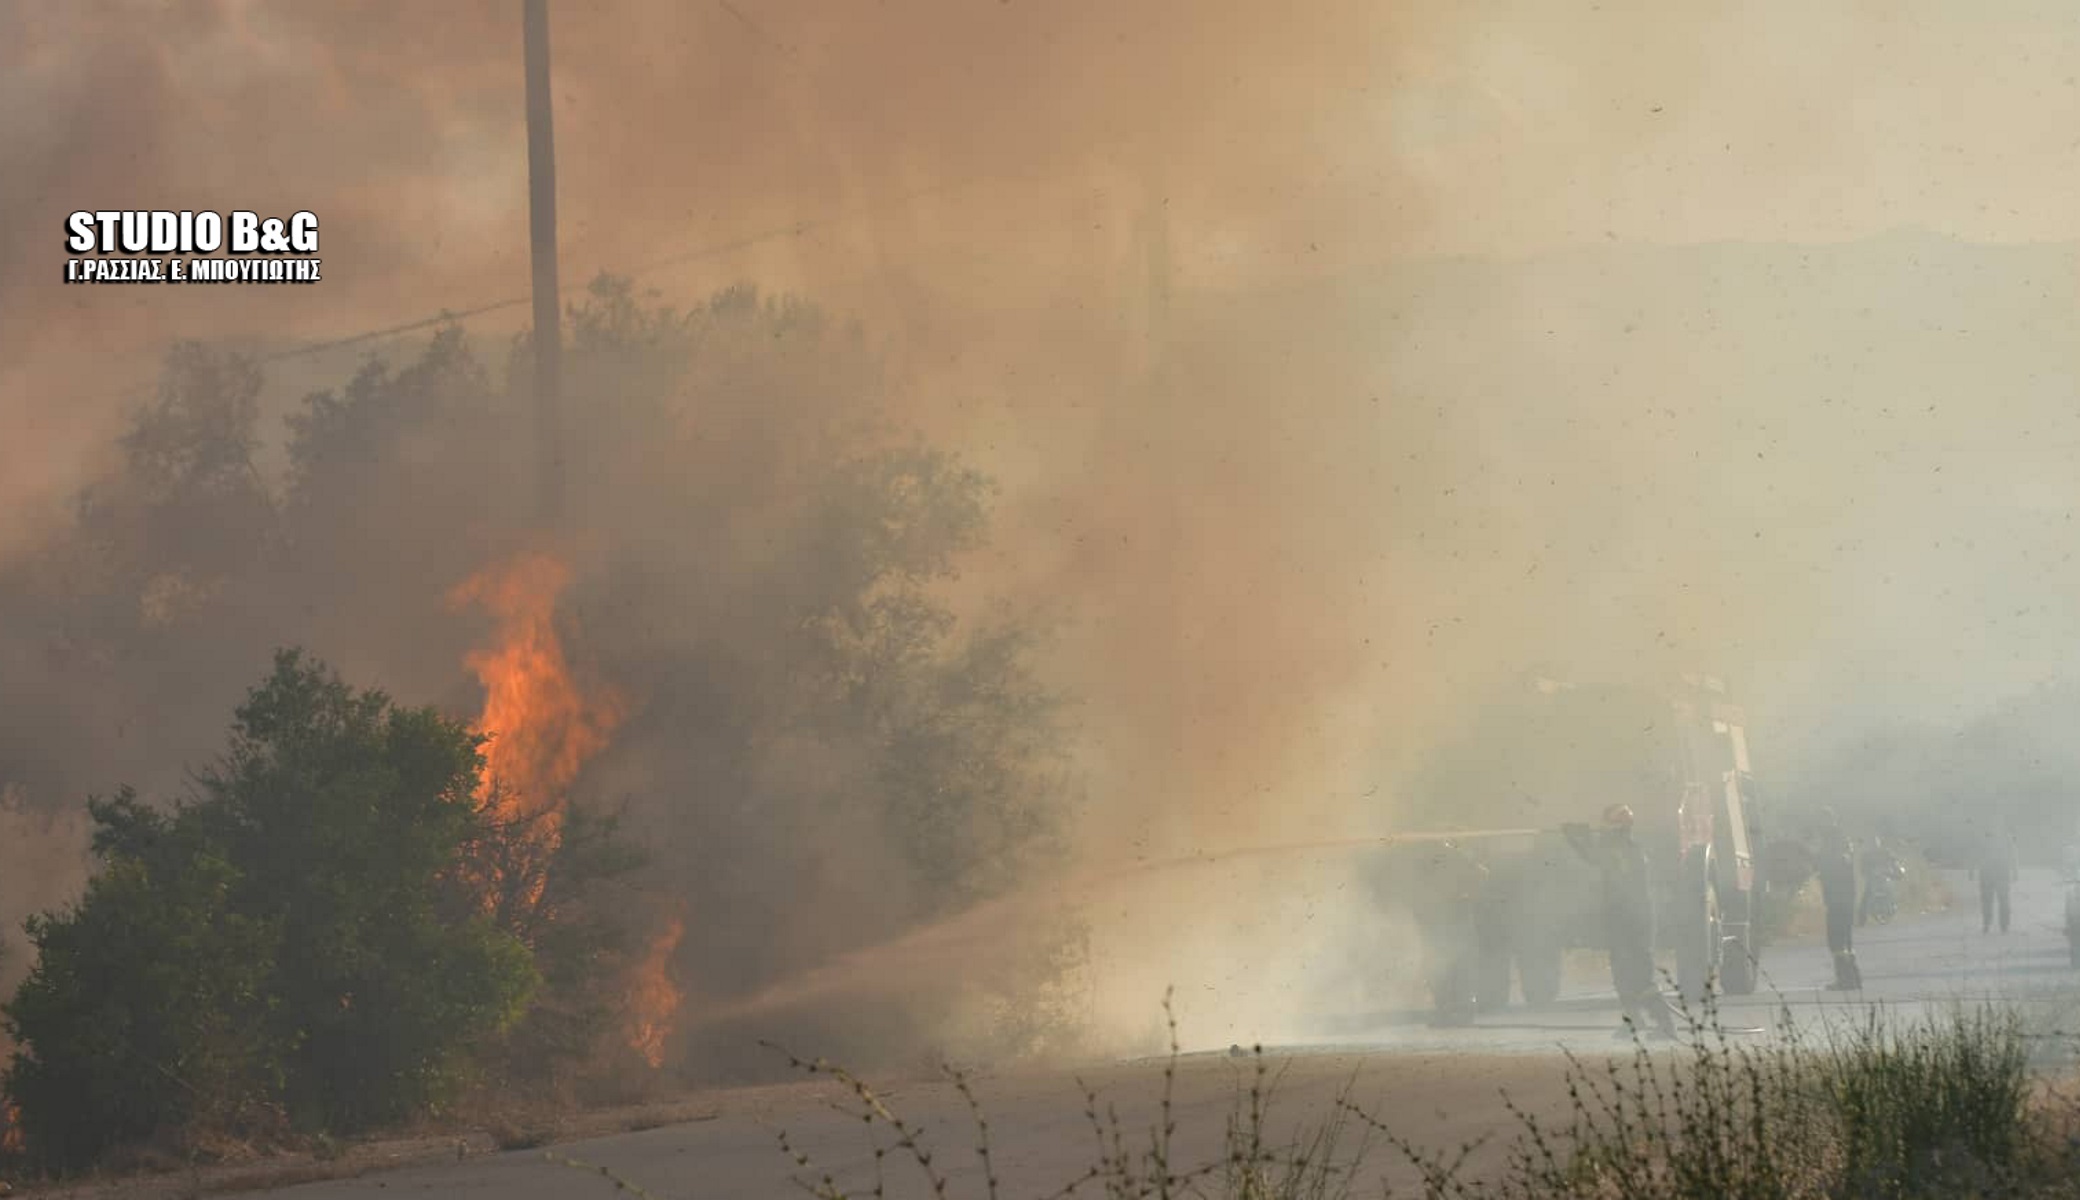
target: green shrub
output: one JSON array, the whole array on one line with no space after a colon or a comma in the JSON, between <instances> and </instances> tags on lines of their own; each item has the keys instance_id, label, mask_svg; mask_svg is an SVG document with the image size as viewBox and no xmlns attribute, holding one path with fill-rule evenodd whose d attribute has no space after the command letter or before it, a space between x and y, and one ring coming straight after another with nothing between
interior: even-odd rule
<instances>
[{"instance_id":1,"label":"green shrub","mask_svg":"<svg viewBox=\"0 0 2080 1200\"><path fill-rule=\"evenodd\" d=\"M2029 1194L2057 1172L2030 1137L2027 1059L2019 1018L1994 1006L1901 1023L1874 1009L1864 1024L1814 1041L1796 1033L1776 1041L1743 1043L1723 1029L1710 1005L1676 1054L1657 1057L1638 1045L1629 1061L1613 1059L1595 1068L1570 1057L1568 1088L1573 1110L1563 1128L1514 1109L1522 1134L1500 1178L1469 1182L1433 1153L1402 1146L1424 1171L1430 1197L1463 1200L1493 1197L1670 1200L1866 1197L1918 1198Z\"/></svg>"},{"instance_id":2,"label":"green shrub","mask_svg":"<svg viewBox=\"0 0 2080 1200\"><path fill-rule=\"evenodd\" d=\"M232 911L228 898L238 873L221 855L187 837L170 838L118 860L91 883L81 904L67 916L31 918L27 927L40 959L8 1008L15 1036L26 1043L15 1058L7 1089L20 1106L21 1132L39 1155L57 1166L81 1166L110 1145L145 1138L165 1125L207 1121L244 1133L260 1132L274 1118L267 1102L280 1091L281 1063L276 1045L250 1034L269 1023L268 987L279 932L268 923ZM125 813L143 815L127 792L96 815L105 821ZM154 832L172 833L159 821Z\"/></svg>"},{"instance_id":3,"label":"green shrub","mask_svg":"<svg viewBox=\"0 0 2080 1200\"><path fill-rule=\"evenodd\" d=\"M1888 1024L1875 1009L1865 1024L1832 1044L1823 1064L1845 1183L1862 1194L1931 1194L1936 1185L1960 1186L2015 1177L2026 1162L2029 1090L2026 1049L2020 1019L2012 1010L1989 1008L1962 1010L1901 1028Z\"/></svg>"},{"instance_id":4,"label":"green shrub","mask_svg":"<svg viewBox=\"0 0 2080 1200\"><path fill-rule=\"evenodd\" d=\"M40 959L5 1011L18 1047L7 1079L33 1155L52 1168L78 1168L119 1143L200 1126L352 1131L421 1111L456 1094L483 1046L518 1020L538 981L529 948L485 916L461 865L486 828L477 800L480 737L429 709L396 709L381 692L355 692L320 665L287 650L237 713L228 754L197 778L195 793L162 815L126 792L92 807L103 870L74 909L29 923Z\"/></svg>"}]
</instances>

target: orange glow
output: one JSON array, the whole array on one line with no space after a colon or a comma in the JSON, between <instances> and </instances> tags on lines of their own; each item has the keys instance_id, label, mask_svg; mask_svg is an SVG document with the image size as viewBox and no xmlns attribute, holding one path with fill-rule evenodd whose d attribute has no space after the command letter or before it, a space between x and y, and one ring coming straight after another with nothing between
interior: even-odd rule
<instances>
[{"instance_id":1,"label":"orange glow","mask_svg":"<svg viewBox=\"0 0 2080 1200\"><path fill-rule=\"evenodd\" d=\"M573 680L553 619L558 598L569 579L569 569L552 557L536 554L479 573L454 590L449 599L457 606L473 604L490 611L499 625L494 647L469 654L465 662L487 691L479 728L491 738L485 749L484 788L496 781L509 793L501 798L508 816L542 815L548 836L553 838L567 790L585 763L600 751L623 716L622 700L611 692L582 693Z\"/></svg>"},{"instance_id":2,"label":"orange glow","mask_svg":"<svg viewBox=\"0 0 2080 1200\"><path fill-rule=\"evenodd\" d=\"M24 1142L19 1122L19 1107L10 1100L0 1100L0 1153L20 1153L24 1148Z\"/></svg>"},{"instance_id":3,"label":"orange glow","mask_svg":"<svg viewBox=\"0 0 2080 1200\"><path fill-rule=\"evenodd\" d=\"M630 1044L653 1068L662 1067L673 1018L681 1005L682 994L672 980L670 969L673 954L684 934L684 921L675 916L664 931L652 944L648 953L638 969L630 990Z\"/></svg>"},{"instance_id":4,"label":"orange glow","mask_svg":"<svg viewBox=\"0 0 2080 1200\"><path fill-rule=\"evenodd\" d=\"M530 909L540 906L546 878L541 871L558 846L569 789L586 763L603 749L627 712L621 696L607 688L581 688L573 675L555 625L556 603L571 579L567 566L546 554L532 554L480 571L449 594L451 605L480 607L494 618L497 630L489 647L472 653L464 661L487 693L477 729L489 737L480 785L485 802L499 805L498 817L536 819L523 835L521 858L506 869L522 872L516 879L497 875L479 882L493 905L504 892ZM666 1041L682 998L669 973L672 956L684 934L684 922L675 917L634 968L629 984L628 1043L654 1067L662 1066Z\"/></svg>"}]
</instances>

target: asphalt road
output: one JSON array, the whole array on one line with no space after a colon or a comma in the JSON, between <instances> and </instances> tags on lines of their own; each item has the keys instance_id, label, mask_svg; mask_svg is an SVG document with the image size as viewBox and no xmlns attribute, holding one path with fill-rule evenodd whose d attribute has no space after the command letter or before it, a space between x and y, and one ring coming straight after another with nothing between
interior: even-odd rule
<instances>
[{"instance_id":1,"label":"asphalt road","mask_svg":"<svg viewBox=\"0 0 2080 1200\"><path fill-rule=\"evenodd\" d=\"M1761 979L1755 995L1719 999L1719 1024L1726 1028L1781 1029L1786 1016L1805 1029L1839 1021L1862 1021L1874 1005L1907 1019L1995 997L2024 1009L2047 1032L2057 1028L2071 1001L2080 1000L2080 971L2072 970L2063 929L2064 888L2049 871L2026 871L2013 890L2009 932L1982 933L1978 887L1961 872L1945 874L1957 903L1946 912L1900 915L1890 925L1856 928L1853 940L1865 987L1856 993L1833 990L1834 970L1824 942L1812 939L1766 947L1761 957ZM1534 1013L1516 1010L1479 1019L1472 1028L1430 1029L1404 1015L1384 1021L1348 1018L1326 1044L1379 1046L1405 1051L1451 1050L1546 1054L1562 1048L1578 1053L1605 1048L1620 1020L1607 977L1572 981L1557 1004Z\"/></svg>"},{"instance_id":2,"label":"asphalt road","mask_svg":"<svg viewBox=\"0 0 2080 1200\"><path fill-rule=\"evenodd\" d=\"M565 1157L610 1169L656 1196L754 1200L797 1194L777 1139L781 1130L857 1195L873 1189L875 1160L866 1124L846 1110L846 1092L821 1083L723 1093L710 1119L542 1150L477 1155L455 1162L259 1193L305 1200L370 1200L410 1195L542 1200L614 1195L617 1186L596 1171L555 1161ZM1564 1102L1556 1050L1593 1054L1630 1048L1612 1038L1619 1019L1608 990L1585 982L1548 1010L1494 1014L1469 1028L1439 1029L1386 1017L1350 1018L1319 1044L1276 1048L1285 1069L1272 1124L1275 1135L1333 1112L1333 1099L1355 1078L1354 1099L1418 1144L1450 1149L1508 1125L1499 1090L1536 1112ZM1866 989L1859 995L1831 991L1832 969L1824 945L1780 945L1765 951L1763 990L1723 1004L1722 1024L1774 1037L1783 1012L1808 1027L1839 1019L1860 1020L1874 1003L1908 1015L1995 995L2028 1007L2047 1047L2058 1042L2075 981L2062 929L2062 889L2047 873L2027 873L2016 888L2009 933L1981 933L1976 888L1958 875L1952 885L1960 903L1948 913L1902 915L1889 926L1861 928L1855 936ZM1095 1157L1083 1094L1067 1072L1032 1072L977 1080L976 1092L990 1116L993 1153L1005 1200L1049 1195L1077 1176ZM1217 1153L1222 1125L1251 1077L1250 1059L1198 1054L1179 1064L1173 1105L1183 1159ZM963 1099L948 1085L901 1085L890 1103L925 1130L950 1178L949 1196L984 1196L973 1122ZM1164 1072L1147 1063L1114 1065L1082 1074L1118 1105L1130 1137L1157 1120ZM923 1179L889 1159L888 1195L930 1196ZM1371 1158L1404 1182L1411 1176L1388 1154Z\"/></svg>"}]
</instances>

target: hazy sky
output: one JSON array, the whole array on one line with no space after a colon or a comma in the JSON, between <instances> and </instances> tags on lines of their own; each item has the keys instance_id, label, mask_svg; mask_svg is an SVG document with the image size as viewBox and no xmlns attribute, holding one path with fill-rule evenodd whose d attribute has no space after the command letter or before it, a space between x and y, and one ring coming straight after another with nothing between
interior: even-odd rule
<instances>
[{"instance_id":1,"label":"hazy sky","mask_svg":"<svg viewBox=\"0 0 2080 1200\"><path fill-rule=\"evenodd\" d=\"M618 265L928 187L970 185L854 225L801 271L855 270L878 254L932 270L961 231L999 235L998 268L1057 266L1063 237L1094 234L1062 193L1127 195L1163 164L1184 268L1201 274L1273 276L1401 253L1527 254L1599 241L1838 240L1906 226L1988 241L2067 240L2080 228L2080 13L2062 4L1500 3L1395 6L1323 0L1285 11L1247 3L915 0L857 8L787 0L561 2L554 5L564 249L576 269ZM416 6L217 0L55 5L16 0L1 7L0 151L13 221L0 247L13 319L40 325L82 300L56 287L55 218L79 206L310 206L324 217L334 284L289 306L247 289L211 300L137 295L95 313L161 336L258 318L284 336L354 329L360 321L421 315L523 290L525 213L516 5L487 0ZM772 272L795 256L776 250L730 264Z\"/></svg>"},{"instance_id":2,"label":"hazy sky","mask_svg":"<svg viewBox=\"0 0 2080 1200\"><path fill-rule=\"evenodd\" d=\"M1406 165L1435 203L1435 245L1470 252L1524 252L1603 239L1675 243L1728 239L1830 241L1909 226L1984 241L2070 240L2080 231L2080 210L2068 201L2080 177L2080 11L2060 3L1765 3L1732 5L1634 3L1469 5L1409 55L1372 107L1386 156Z\"/></svg>"}]
</instances>

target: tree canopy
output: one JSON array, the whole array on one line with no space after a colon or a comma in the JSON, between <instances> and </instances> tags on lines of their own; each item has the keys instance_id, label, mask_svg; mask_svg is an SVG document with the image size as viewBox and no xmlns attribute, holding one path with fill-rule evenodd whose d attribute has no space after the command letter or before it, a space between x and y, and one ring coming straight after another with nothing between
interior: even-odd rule
<instances>
[{"instance_id":1,"label":"tree canopy","mask_svg":"<svg viewBox=\"0 0 2080 1200\"><path fill-rule=\"evenodd\" d=\"M381 692L356 690L297 651L285 651L236 713L228 750L168 812L149 807L129 790L92 806L103 869L74 908L29 922L38 961L6 1010L18 1048L7 1080L32 1148L56 1166L80 1166L108 1146L201 1121L263 1133L276 1126L351 1130L398 1118L454 1095L476 1050L519 1019L538 979L527 948L484 916L462 870L469 845L484 832L476 794L480 737L431 709L398 708Z\"/></svg>"}]
</instances>

